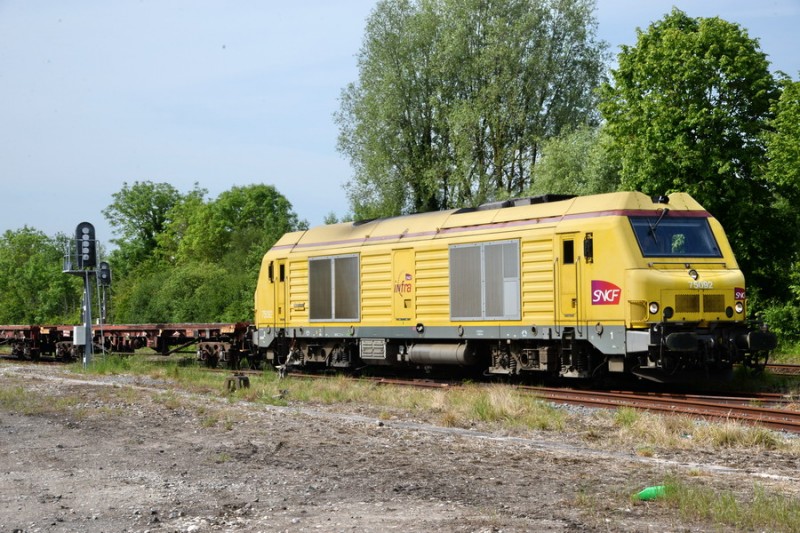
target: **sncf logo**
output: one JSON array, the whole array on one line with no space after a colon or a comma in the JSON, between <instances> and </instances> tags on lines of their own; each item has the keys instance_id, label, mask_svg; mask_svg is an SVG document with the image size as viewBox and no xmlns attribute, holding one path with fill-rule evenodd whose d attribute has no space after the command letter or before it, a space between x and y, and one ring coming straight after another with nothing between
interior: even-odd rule
<instances>
[{"instance_id":1,"label":"sncf logo","mask_svg":"<svg viewBox=\"0 0 800 533\"><path fill-rule=\"evenodd\" d=\"M745 300L746 298L746 293L744 288L735 288L734 291L735 295L734 296L736 300Z\"/></svg>"},{"instance_id":2,"label":"sncf logo","mask_svg":"<svg viewBox=\"0 0 800 533\"><path fill-rule=\"evenodd\" d=\"M615 305L619 304L621 296L621 289L614 284L606 281L598 280L592 280L591 284L592 298L592 305Z\"/></svg>"}]
</instances>

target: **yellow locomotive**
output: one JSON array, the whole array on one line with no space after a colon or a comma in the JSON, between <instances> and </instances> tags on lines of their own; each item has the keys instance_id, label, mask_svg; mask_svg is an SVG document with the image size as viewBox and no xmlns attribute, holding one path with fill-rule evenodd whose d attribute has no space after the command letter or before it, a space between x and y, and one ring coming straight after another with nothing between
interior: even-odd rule
<instances>
[{"instance_id":1,"label":"yellow locomotive","mask_svg":"<svg viewBox=\"0 0 800 533\"><path fill-rule=\"evenodd\" d=\"M636 191L577 197L551 195L506 201L470 208L323 226L284 235L264 256L255 296L255 343L263 355L275 365L303 365L347 368L368 365L435 367L439 365L471 366L492 374L549 373L553 375L584 378L606 373L630 373L657 381L724 370L739 362L755 364L777 344L772 332L747 326L745 282L720 223L687 194L680 193L652 198Z\"/></svg>"}]
</instances>

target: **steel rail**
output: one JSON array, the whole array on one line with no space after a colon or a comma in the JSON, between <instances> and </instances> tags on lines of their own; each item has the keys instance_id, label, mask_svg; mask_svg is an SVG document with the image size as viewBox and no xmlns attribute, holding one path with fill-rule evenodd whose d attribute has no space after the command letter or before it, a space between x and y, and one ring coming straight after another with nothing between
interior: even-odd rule
<instances>
[{"instance_id":1,"label":"steel rail","mask_svg":"<svg viewBox=\"0 0 800 533\"><path fill-rule=\"evenodd\" d=\"M800 375L800 364L768 363L765 368L773 374L785 375L789 375L796 376Z\"/></svg>"},{"instance_id":2,"label":"steel rail","mask_svg":"<svg viewBox=\"0 0 800 533\"><path fill-rule=\"evenodd\" d=\"M751 405L755 402L790 405L794 403L791 399L777 394L765 393L740 396L722 396L657 393L641 393L626 391L589 391L527 386L517 386L517 389L555 403L562 403L610 409L625 407L673 415L683 415L712 420L733 421L775 429L793 432L800 432L800 411ZM378 384L432 388L459 388L451 382L438 382L434 380L405 380L396 378L370 377L353 378ZM298 374L293 372L288 375L303 378L313 378L321 376L312 374Z\"/></svg>"},{"instance_id":3,"label":"steel rail","mask_svg":"<svg viewBox=\"0 0 800 533\"><path fill-rule=\"evenodd\" d=\"M644 394L621 392L606 392L531 388L527 390L531 393L553 402L560 402L595 407L611 408L628 407L655 412L687 415L701 418L719 420L730 420L793 432L800 432L800 411L753 406L747 404L753 400L748 397L739 398L731 397L724 398L720 401L706 397L696 399L683 397L655 396Z\"/></svg>"}]
</instances>

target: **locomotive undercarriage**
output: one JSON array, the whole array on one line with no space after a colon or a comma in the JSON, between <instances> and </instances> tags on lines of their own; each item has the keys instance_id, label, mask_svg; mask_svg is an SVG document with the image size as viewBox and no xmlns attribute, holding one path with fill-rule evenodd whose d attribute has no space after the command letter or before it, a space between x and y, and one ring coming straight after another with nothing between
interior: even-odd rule
<instances>
[{"instance_id":1,"label":"locomotive undercarriage","mask_svg":"<svg viewBox=\"0 0 800 533\"><path fill-rule=\"evenodd\" d=\"M575 341L570 330L562 339L544 342L536 341L455 341L449 340L418 342L399 340L369 338L327 341L320 339L291 338L279 335L265 352L266 359L284 373L291 368L328 369L355 369L367 366L378 366L400 368L471 367L484 369L487 374L510 375L538 372L556 376L582 378L592 377L604 369L607 358L586 340Z\"/></svg>"},{"instance_id":2,"label":"locomotive undercarriage","mask_svg":"<svg viewBox=\"0 0 800 533\"><path fill-rule=\"evenodd\" d=\"M267 360L284 372L293 367L324 369L356 369L368 366L379 366L399 368L438 368L455 367L482 369L486 374L511 376L538 373L559 377L587 379L598 378L605 374L632 374L642 378L658 381L672 381L690 376L699 377L719 376L730 370L734 364L743 364L756 368L764 368L768 352L775 348L775 334L743 325L736 326L712 324L705 327L673 323L653 324L649 330L628 330L627 352L608 355L588 338L576 338L575 329L565 328L560 332L560 338L515 340L415 339L359 338L298 338L278 335L263 354Z\"/></svg>"},{"instance_id":3,"label":"locomotive undercarriage","mask_svg":"<svg viewBox=\"0 0 800 533\"><path fill-rule=\"evenodd\" d=\"M592 378L604 369L607 358L587 341L575 340L572 331L567 331L561 340L544 342L539 341L517 342L498 342L491 347L491 365L487 372L491 374L519 375L530 372L542 372L555 376L575 378Z\"/></svg>"},{"instance_id":4,"label":"locomotive undercarriage","mask_svg":"<svg viewBox=\"0 0 800 533\"><path fill-rule=\"evenodd\" d=\"M660 381L664 381L691 376L703 378L730 371L734 364L741 364L762 371L767 362L769 352L775 348L777 342L775 335L768 331L759 329L751 329L745 326L735 326L712 324L707 327L666 323L652 325L649 330L650 341L646 352L638 353L636 365L631 369L632 373L640 377Z\"/></svg>"},{"instance_id":5,"label":"locomotive undercarriage","mask_svg":"<svg viewBox=\"0 0 800 533\"><path fill-rule=\"evenodd\" d=\"M342 369L353 368L358 364L357 350L358 346L355 341L344 341L322 342L317 339L312 341L294 338L290 338L281 335L277 337L271 347L266 350L265 357L272 365L284 371L291 367L338 368Z\"/></svg>"}]
</instances>

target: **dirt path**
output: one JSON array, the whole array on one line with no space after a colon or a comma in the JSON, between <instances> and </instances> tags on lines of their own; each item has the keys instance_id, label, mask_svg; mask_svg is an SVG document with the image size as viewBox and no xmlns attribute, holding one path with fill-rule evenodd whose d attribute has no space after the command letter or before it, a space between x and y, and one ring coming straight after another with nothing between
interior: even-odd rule
<instances>
[{"instance_id":1,"label":"dirt path","mask_svg":"<svg viewBox=\"0 0 800 533\"><path fill-rule=\"evenodd\" d=\"M759 469L711 454L706 465L700 456L645 458L623 451L588 449L571 434L535 433L514 437L476 431L449 429L414 421L390 420L320 409L270 407L170 391L168 384L121 376L99 378L68 376L57 369L33 374L30 367L1 364L0 391L24 397L28 407L2 408L0 418L0 532L103 531L199 532L210 531L457 531L719 531L713 525L686 522L660 503L632 503L629 495L645 486L662 481L669 473L696 475L704 484L748 494L756 481L775 490L799 487L796 457L777 457ZM48 397L44 405L36 405L37 397Z\"/></svg>"}]
</instances>

